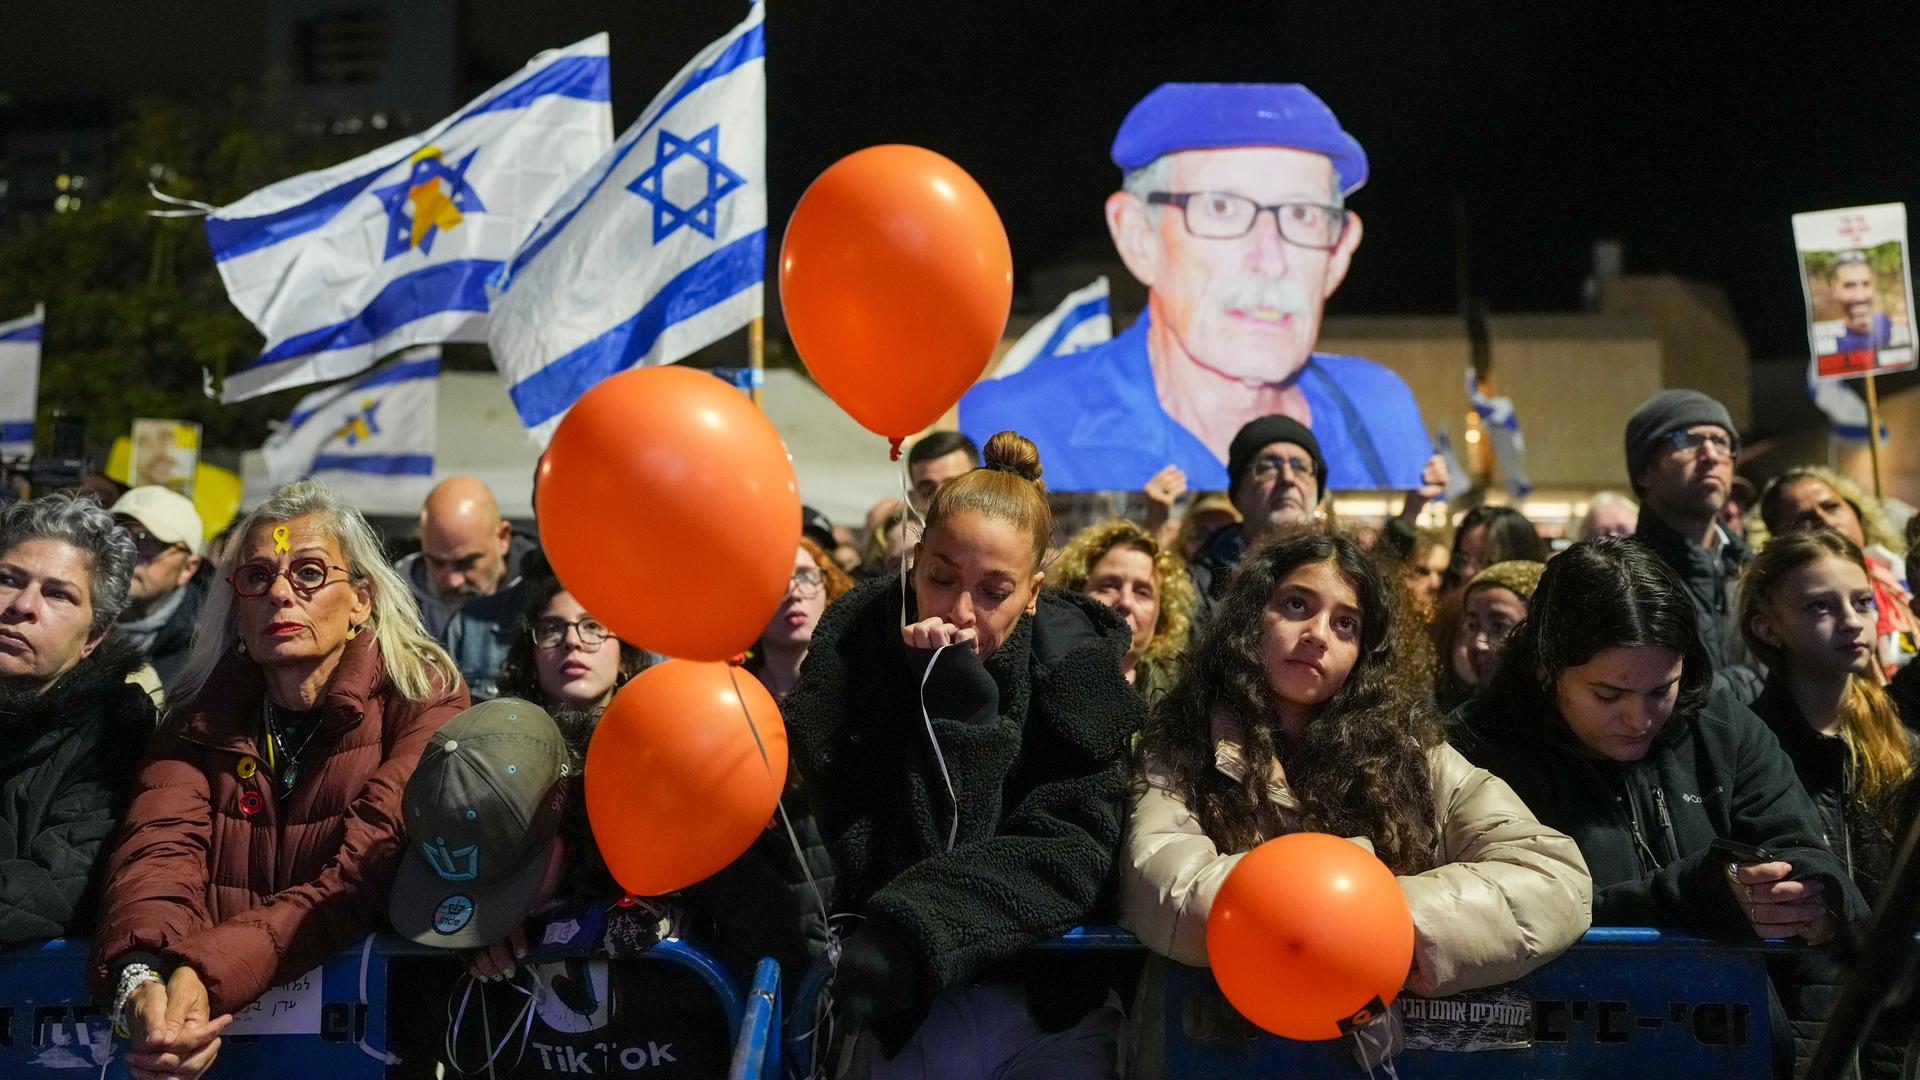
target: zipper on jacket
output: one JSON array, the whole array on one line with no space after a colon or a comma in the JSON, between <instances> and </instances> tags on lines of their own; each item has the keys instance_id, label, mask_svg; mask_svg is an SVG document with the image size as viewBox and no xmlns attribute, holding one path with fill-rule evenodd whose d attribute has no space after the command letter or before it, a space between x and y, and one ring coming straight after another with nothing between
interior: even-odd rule
<instances>
[{"instance_id":1,"label":"zipper on jacket","mask_svg":"<svg viewBox=\"0 0 1920 1080\"><path fill-rule=\"evenodd\" d=\"M1648 843L1630 787L1623 775L1622 780L1622 788L1625 794L1616 796L1616 801L1625 804L1631 834L1637 854L1643 860L1643 869L1650 873L1658 870L1664 865Z\"/></svg>"},{"instance_id":2,"label":"zipper on jacket","mask_svg":"<svg viewBox=\"0 0 1920 1080\"><path fill-rule=\"evenodd\" d=\"M1668 808L1663 789L1656 784L1651 788L1655 811L1666 846L1669 859L1676 857L1679 847L1677 836Z\"/></svg>"}]
</instances>

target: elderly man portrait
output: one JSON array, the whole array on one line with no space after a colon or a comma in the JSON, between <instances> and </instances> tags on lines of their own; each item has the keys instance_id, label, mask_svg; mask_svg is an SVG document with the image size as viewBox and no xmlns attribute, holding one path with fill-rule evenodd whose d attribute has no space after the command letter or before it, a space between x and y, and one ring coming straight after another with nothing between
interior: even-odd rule
<instances>
[{"instance_id":1,"label":"elderly man portrait","mask_svg":"<svg viewBox=\"0 0 1920 1080\"><path fill-rule=\"evenodd\" d=\"M1366 153L1318 97L1298 84L1173 84L1162 85L1137 104L1123 122L1111 148L1124 183L1106 202L1106 222L1120 258L1149 291L1146 309L1125 332L1099 347L1038 361L1018 374L977 385L960 403L960 427L977 441L1009 427L1032 437L1045 457L1049 487L1065 490L1135 490L1168 464L1177 466L1197 489L1227 488L1226 458L1235 434L1259 416L1286 415L1311 428L1326 456L1329 488L1417 488L1432 449L1411 390L1395 372L1363 358L1315 352L1324 304L1344 280L1362 236L1361 220L1344 202L1368 178Z\"/></svg>"}]
</instances>

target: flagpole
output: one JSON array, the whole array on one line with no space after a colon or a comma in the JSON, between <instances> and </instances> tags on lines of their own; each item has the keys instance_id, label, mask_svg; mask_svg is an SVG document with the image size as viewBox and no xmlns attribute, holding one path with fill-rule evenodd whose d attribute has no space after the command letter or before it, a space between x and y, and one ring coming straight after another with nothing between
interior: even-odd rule
<instances>
[{"instance_id":1,"label":"flagpole","mask_svg":"<svg viewBox=\"0 0 1920 1080\"><path fill-rule=\"evenodd\" d=\"M749 322L749 352L750 392L751 399L756 407L764 407L763 393L764 375L764 316L756 316ZM1876 491L1877 489L1877 469L1876 471Z\"/></svg>"},{"instance_id":2,"label":"flagpole","mask_svg":"<svg viewBox=\"0 0 1920 1080\"><path fill-rule=\"evenodd\" d=\"M1882 482L1880 429L1875 376L1870 370L1865 377L1869 446L1872 472L1873 491L1876 501L1882 498Z\"/></svg>"}]
</instances>

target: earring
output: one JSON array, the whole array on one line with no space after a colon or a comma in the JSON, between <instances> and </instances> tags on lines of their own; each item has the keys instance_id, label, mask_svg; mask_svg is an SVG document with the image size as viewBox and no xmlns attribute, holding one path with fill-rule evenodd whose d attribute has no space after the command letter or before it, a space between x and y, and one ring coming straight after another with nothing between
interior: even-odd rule
<instances>
[{"instance_id":1,"label":"earring","mask_svg":"<svg viewBox=\"0 0 1920 1080\"><path fill-rule=\"evenodd\" d=\"M361 631L361 627L350 625L347 632L346 636L348 640L352 640L358 636Z\"/></svg>"},{"instance_id":2,"label":"earring","mask_svg":"<svg viewBox=\"0 0 1920 1080\"><path fill-rule=\"evenodd\" d=\"M235 650L242 658L249 657L249 654L244 639L236 639Z\"/></svg>"}]
</instances>

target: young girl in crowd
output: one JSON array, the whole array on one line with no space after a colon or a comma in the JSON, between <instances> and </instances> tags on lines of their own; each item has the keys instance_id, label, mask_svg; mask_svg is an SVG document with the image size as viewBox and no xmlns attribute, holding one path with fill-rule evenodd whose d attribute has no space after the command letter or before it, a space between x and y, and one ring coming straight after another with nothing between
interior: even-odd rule
<instances>
[{"instance_id":1,"label":"young girl in crowd","mask_svg":"<svg viewBox=\"0 0 1920 1080\"><path fill-rule=\"evenodd\" d=\"M1529 617L1512 639L1491 688L1455 714L1460 744L1471 758L1509 782L1541 820L1575 837L1593 875L1595 923L1606 925L1661 926L1724 939L1791 938L1822 944L1866 909L1843 864L1825 847L1817 813L1778 742L1758 719L1727 692L1712 693L1712 664L1696 633L1694 607L1680 579L1648 548L1633 539L1604 538L1577 543L1549 563L1529 608ZM1800 1009L1791 994L1786 1002L1798 1021L1817 1021L1817 1009Z\"/></svg>"},{"instance_id":2,"label":"young girl in crowd","mask_svg":"<svg viewBox=\"0 0 1920 1080\"><path fill-rule=\"evenodd\" d=\"M1058 962L1037 963L1027 980L1021 954L1033 943L1088 920L1111 871L1127 778L1125 740L1144 720L1144 702L1125 684L1120 666L1131 637L1126 627L1103 603L1043 587L1042 559L1052 530L1037 452L1027 439L1004 431L987 442L983 465L943 485L930 503L904 599L897 579L866 582L828 610L815 631L807 664L782 710L839 878L834 911L860 915L843 939L830 994L843 1029L853 1032L851 1076L988 1077L1041 1067L1060 1077L1112 1077L1120 1018L1102 982L1063 977Z\"/></svg>"},{"instance_id":3,"label":"young girl in crowd","mask_svg":"<svg viewBox=\"0 0 1920 1080\"><path fill-rule=\"evenodd\" d=\"M1052 571L1060 588L1083 594L1108 605L1128 623L1133 637L1121 665L1126 680L1150 702L1159 699L1173 683L1188 642L1196 599L1192 580L1181 557L1160 545L1144 527L1123 518L1090 525L1074 536L1061 551Z\"/></svg>"},{"instance_id":4,"label":"young girl in crowd","mask_svg":"<svg viewBox=\"0 0 1920 1080\"><path fill-rule=\"evenodd\" d=\"M582 607L557 579L550 577L531 585L519 627L508 649L499 680L499 694L526 699L553 711L582 710L596 714L603 710L621 685L647 667L651 657L643 650L621 640Z\"/></svg>"},{"instance_id":5,"label":"young girl in crowd","mask_svg":"<svg viewBox=\"0 0 1920 1080\"><path fill-rule=\"evenodd\" d=\"M1484 691L1490 684L1510 635L1527 616L1527 606L1545 567L1542 563L1519 560L1509 560L1491 566L1474 576L1463 591L1459 641L1465 649L1475 692Z\"/></svg>"},{"instance_id":6,"label":"young girl in crowd","mask_svg":"<svg viewBox=\"0 0 1920 1080\"><path fill-rule=\"evenodd\" d=\"M1191 652L1182 678L1155 710L1140 744L1145 776L1137 785L1121 862L1121 920L1154 953L1134 1010L1140 1068L1151 1076L1162 1049L1162 958L1206 966L1205 927L1214 897L1243 854L1272 836L1316 830L1354 839L1374 851L1399 877L1413 915L1417 943L1407 986L1419 994L1441 995L1515 979L1568 948L1589 925L1590 880L1573 841L1538 822L1503 781L1471 765L1443 741L1439 719L1398 668L1391 587L1364 551L1343 536L1301 532L1252 551L1241 563Z\"/></svg>"},{"instance_id":7,"label":"young girl in crowd","mask_svg":"<svg viewBox=\"0 0 1920 1080\"><path fill-rule=\"evenodd\" d=\"M1890 830L1893 803L1910 775L1919 738L1904 727L1875 672L1876 592L1860 549L1841 533L1823 528L1795 532L1773 539L1745 571L1741 625L1751 649L1767 665L1770 679L1752 708L1771 727L1818 811L1823 836L1869 904L1876 902L1891 865L1895 838ZM1866 1076L1897 1076L1906 1040L1883 1028L1865 1045ZM1802 964L1800 996L1836 996L1837 974L1830 963ZM1807 1053L1813 1031L1801 1032Z\"/></svg>"},{"instance_id":8,"label":"young girl in crowd","mask_svg":"<svg viewBox=\"0 0 1920 1080\"><path fill-rule=\"evenodd\" d=\"M822 614L830 604L853 588L853 582L817 542L803 536L796 551L794 567L784 598L746 659L745 669L759 679L776 700L784 700L798 680L801 667Z\"/></svg>"}]
</instances>

